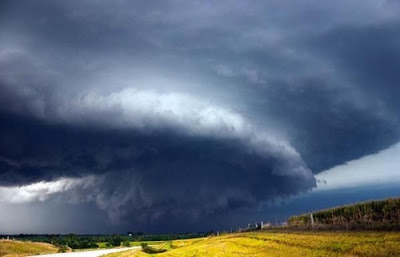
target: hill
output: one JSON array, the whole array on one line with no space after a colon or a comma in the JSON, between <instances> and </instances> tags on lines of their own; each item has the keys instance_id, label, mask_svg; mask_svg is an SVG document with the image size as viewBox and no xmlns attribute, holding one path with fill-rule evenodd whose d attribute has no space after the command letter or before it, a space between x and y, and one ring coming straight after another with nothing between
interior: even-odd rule
<instances>
[{"instance_id":1,"label":"hill","mask_svg":"<svg viewBox=\"0 0 400 257\"><path fill-rule=\"evenodd\" d=\"M50 244L44 243L38 243L23 241L1 240L0 241L0 257L17 257L33 255L44 254L56 253L58 252L58 248Z\"/></svg>"},{"instance_id":2,"label":"hill","mask_svg":"<svg viewBox=\"0 0 400 257\"><path fill-rule=\"evenodd\" d=\"M372 201L343 206L320 211L313 212L311 217L311 213L291 217L288 221L288 225L293 228L310 228L312 227L316 229L345 229L349 230L356 229L371 229L375 230L379 229L392 230L396 230L400 229L400 198L393 199L389 199L378 201Z\"/></svg>"}]
</instances>

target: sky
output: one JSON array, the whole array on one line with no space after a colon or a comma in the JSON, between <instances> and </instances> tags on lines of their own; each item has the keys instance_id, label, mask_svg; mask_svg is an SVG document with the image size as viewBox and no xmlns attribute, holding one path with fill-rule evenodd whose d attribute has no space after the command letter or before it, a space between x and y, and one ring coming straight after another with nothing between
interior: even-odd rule
<instances>
[{"instance_id":1,"label":"sky","mask_svg":"<svg viewBox=\"0 0 400 257\"><path fill-rule=\"evenodd\" d=\"M0 233L124 233L128 231L155 233L193 232L235 228L259 221L283 221L292 215L359 201L400 196L400 188L400 1L396 0L208 1L105 1L17 0L0 2Z\"/></svg>"}]
</instances>

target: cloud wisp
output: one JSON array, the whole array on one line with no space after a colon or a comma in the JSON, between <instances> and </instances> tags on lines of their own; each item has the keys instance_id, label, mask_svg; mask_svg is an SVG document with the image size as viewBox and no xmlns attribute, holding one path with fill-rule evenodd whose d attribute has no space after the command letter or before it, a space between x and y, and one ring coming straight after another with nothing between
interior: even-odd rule
<instances>
[{"instance_id":1,"label":"cloud wisp","mask_svg":"<svg viewBox=\"0 0 400 257\"><path fill-rule=\"evenodd\" d=\"M95 181L94 177L88 177L83 179L75 178L61 178L55 181L43 181L21 186L0 186L0 203L10 203L17 204L34 202L39 201L45 201L51 198L66 192L79 189L87 189L93 186Z\"/></svg>"}]
</instances>

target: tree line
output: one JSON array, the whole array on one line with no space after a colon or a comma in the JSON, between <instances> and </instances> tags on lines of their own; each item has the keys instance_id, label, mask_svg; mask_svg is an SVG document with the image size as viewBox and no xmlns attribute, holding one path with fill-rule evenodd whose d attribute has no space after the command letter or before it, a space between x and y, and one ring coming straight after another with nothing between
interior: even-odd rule
<instances>
[{"instance_id":1,"label":"tree line","mask_svg":"<svg viewBox=\"0 0 400 257\"><path fill-rule=\"evenodd\" d=\"M130 246L129 242L136 241L168 241L180 239L184 239L204 237L210 234L201 232L197 233L167 234L145 234L141 232L137 233L128 233L124 235L120 234L104 235L83 235L69 234L65 235L51 234L45 234L41 235L31 234L7 235L0 235L0 238L8 238L26 241L49 243L59 247L77 249L98 248L100 242L107 247L113 247L122 245L125 246Z\"/></svg>"}]
</instances>

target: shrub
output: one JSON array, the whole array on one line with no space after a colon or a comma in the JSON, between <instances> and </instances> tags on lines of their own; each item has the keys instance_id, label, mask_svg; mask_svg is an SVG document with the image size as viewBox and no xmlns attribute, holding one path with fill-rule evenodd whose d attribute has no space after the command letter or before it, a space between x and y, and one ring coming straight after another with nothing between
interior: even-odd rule
<instances>
[{"instance_id":1,"label":"shrub","mask_svg":"<svg viewBox=\"0 0 400 257\"><path fill-rule=\"evenodd\" d=\"M110 244L108 245L115 246L120 246L123 240L121 236L117 235L112 235L108 243Z\"/></svg>"},{"instance_id":2,"label":"shrub","mask_svg":"<svg viewBox=\"0 0 400 257\"><path fill-rule=\"evenodd\" d=\"M61 245L58 251L60 253L65 253L68 249L64 244L62 247Z\"/></svg>"},{"instance_id":3,"label":"shrub","mask_svg":"<svg viewBox=\"0 0 400 257\"><path fill-rule=\"evenodd\" d=\"M149 254L153 254L166 252L166 249L157 249L150 246L146 243L142 242L144 243L141 243L142 251Z\"/></svg>"}]
</instances>

